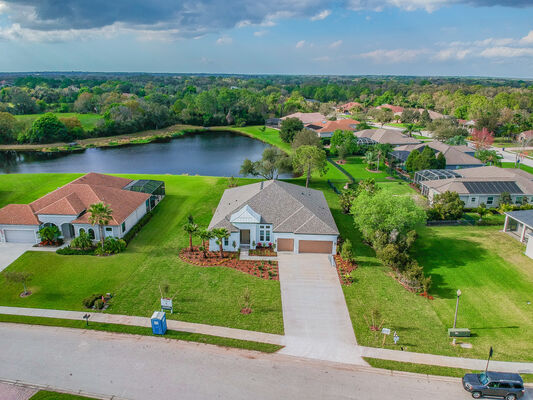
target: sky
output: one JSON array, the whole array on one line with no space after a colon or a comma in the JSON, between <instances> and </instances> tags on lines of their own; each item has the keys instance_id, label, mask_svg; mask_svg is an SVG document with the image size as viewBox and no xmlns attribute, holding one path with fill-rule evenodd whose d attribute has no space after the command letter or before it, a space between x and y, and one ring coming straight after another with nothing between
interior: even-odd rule
<instances>
[{"instance_id":1,"label":"sky","mask_svg":"<svg viewBox=\"0 0 533 400\"><path fill-rule=\"evenodd\" d=\"M533 0L184 0L0 0L0 72L33 71L76 71L267 74L478 76L533 78Z\"/></svg>"}]
</instances>

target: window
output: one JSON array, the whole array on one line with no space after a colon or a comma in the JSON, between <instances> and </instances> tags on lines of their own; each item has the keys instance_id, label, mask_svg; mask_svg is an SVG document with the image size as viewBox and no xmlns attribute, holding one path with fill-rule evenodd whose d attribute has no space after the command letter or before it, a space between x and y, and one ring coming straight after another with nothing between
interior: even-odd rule
<instances>
[{"instance_id":1,"label":"window","mask_svg":"<svg viewBox=\"0 0 533 400\"><path fill-rule=\"evenodd\" d=\"M91 227L88 231L89 237L90 239L94 240L95 238L95 233L93 229Z\"/></svg>"},{"instance_id":2,"label":"window","mask_svg":"<svg viewBox=\"0 0 533 400\"><path fill-rule=\"evenodd\" d=\"M487 196L487 203L485 204L489 205L492 205L494 200L494 197L493 196L489 196L488 198Z\"/></svg>"},{"instance_id":3,"label":"window","mask_svg":"<svg viewBox=\"0 0 533 400\"><path fill-rule=\"evenodd\" d=\"M229 244L229 238L224 238L224 246L228 246Z\"/></svg>"},{"instance_id":4,"label":"window","mask_svg":"<svg viewBox=\"0 0 533 400\"><path fill-rule=\"evenodd\" d=\"M267 242L270 242L271 238L270 240L270 230L268 230L266 231L266 235L265 237Z\"/></svg>"},{"instance_id":5,"label":"window","mask_svg":"<svg viewBox=\"0 0 533 400\"><path fill-rule=\"evenodd\" d=\"M149 212L150 210L150 203L149 198L148 201L147 199L145 203L146 207L146 211Z\"/></svg>"},{"instance_id":6,"label":"window","mask_svg":"<svg viewBox=\"0 0 533 400\"><path fill-rule=\"evenodd\" d=\"M260 237L259 241L262 242L265 240L265 232L264 230L260 230Z\"/></svg>"},{"instance_id":7,"label":"window","mask_svg":"<svg viewBox=\"0 0 533 400\"><path fill-rule=\"evenodd\" d=\"M517 196L515 200L516 205L517 204L521 204L522 202L522 196Z\"/></svg>"},{"instance_id":8,"label":"window","mask_svg":"<svg viewBox=\"0 0 533 400\"><path fill-rule=\"evenodd\" d=\"M471 200L472 203L476 202L477 198L476 197L472 197Z\"/></svg>"},{"instance_id":9,"label":"window","mask_svg":"<svg viewBox=\"0 0 533 400\"><path fill-rule=\"evenodd\" d=\"M501 382L499 385L500 388L511 388L511 385L510 384L505 382Z\"/></svg>"},{"instance_id":10,"label":"window","mask_svg":"<svg viewBox=\"0 0 533 400\"><path fill-rule=\"evenodd\" d=\"M82 235L80 234L85 233L85 229L81 228L80 227L78 234L78 235Z\"/></svg>"},{"instance_id":11,"label":"window","mask_svg":"<svg viewBox=\"0 0 533 400\"><path fill-rule=\"evenodd\" d=\"M126 228L126 225L124 221L121 226L122 228L122 232L125 232Z\"/></svg>"},{"instance_id":12,"label":"window","mask_svg":"<svg viewBox=\"0 0 533 400\"><path fill-rule=\"evenodd\" d=\"M110 227L106 227L105 231L106 229L106 232L111 232L114 230Z\"/></svg>"}]
</instances>

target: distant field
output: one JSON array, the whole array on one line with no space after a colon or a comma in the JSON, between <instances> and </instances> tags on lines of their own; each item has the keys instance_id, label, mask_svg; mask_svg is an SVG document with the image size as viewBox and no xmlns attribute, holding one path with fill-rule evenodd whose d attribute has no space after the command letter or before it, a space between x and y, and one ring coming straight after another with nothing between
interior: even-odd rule
<instances>
[{"instance_id":1,"label":"distant field","mask_svg":"<svg viewBox=\"0 0 533 400\"><path fill-rule=\"evenodd\" d=\"M69 113L54 113L58 118L65 117L77 117L80 121L82 125L85 130L92 130L96 125L97 121L103 118L100 114L91 114ZM25 115L15 115L15 118L22 121L28 121L31 123L35 120L45 114L27 114Z\"/></svg>"}]
</instances>

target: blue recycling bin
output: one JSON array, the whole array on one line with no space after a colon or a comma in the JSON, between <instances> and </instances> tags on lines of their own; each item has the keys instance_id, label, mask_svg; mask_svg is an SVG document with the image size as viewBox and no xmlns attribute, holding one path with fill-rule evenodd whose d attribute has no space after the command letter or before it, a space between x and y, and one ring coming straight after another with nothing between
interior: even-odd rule
<instances>
[{"instance_id":1,"label":"blue recycling bin","mask_svg":"<svg viewBox=\"0 0 533 400\"><path fill-rule=\"evenodd\" d=\"M166 315L165 313L160 311L155 311L157 312L154 312L151 318L151 323L153 334L162 335L166 334L167 326Z\"/></svg>"}]
</instances>

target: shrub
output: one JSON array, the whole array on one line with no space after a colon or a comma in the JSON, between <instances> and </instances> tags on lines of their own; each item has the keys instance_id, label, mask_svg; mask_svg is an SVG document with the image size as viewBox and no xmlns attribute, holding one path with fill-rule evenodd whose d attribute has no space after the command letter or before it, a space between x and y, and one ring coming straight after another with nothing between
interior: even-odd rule
<instances>
[{"instance_id":1,"label":"shrub","mask_svg":"<svg viewBox=\"0 0 533 400\"><path fill-rule=\"evenodd\" d=\"M342 245L341 252L341 257L345 260L351 262L353 262L355 259L353 255L353 249L351 241L347 238Z\"/></svg>"},{"instance_id":2,"label":"shrub","mask_svg":"<svg viewBox=\"0 0 533 400\"><path fill-rule=\"evenodd\" d=\"M152 211L147 213L124 235L123 239L126 243L127 244L134 238L144 225L145 225L149 222L153 215Z\"/></svg>"},{"instance_id":3,"label":"shrub","mask_svg":"<svg viewBox=\"0 0 533 400\"><path fill-rule=\"evenodd\" d=\"M93 243L88 234L88 233L81 231L83 232L80 232L79 236L73 239L70 246L72 248L82 250L87 250L92 248L93 247Z\"/></svg>"},{"instance_id":4,"label":"shrub","mask_svg":"<svg viewBox=\"0 0 533 400\"><path fill-rule=\"evenodd\" d=\"M83 300L82 302L85 308L91 309L94 306L96 301L100 300L100 302L103 295L101 294L94 294L84 299Z\"/></svg>"},{"instance_id":5,"label":"shrub","mask_svg":"<svg viewBox=\"0 0 533 400\"><path fill-rule=\"evenodd\" d=\"M82 249L72 248L71 246L56 250L56 253L60 255L93 255L95 254L95 250L94 248L86 249Z\"/></svg>"},{"instance_id":6,"label":"shrub","mask_svg":"<svg viewBox=\"0 0 533 400\"><path fill-rule=\"evenodd\" d=\"M59 240L59 236L61 236L61 233L58 227L54 225L50 226L48 226L41 228L38 232L40 238L42 242L44 242L57 243Z\"/></svg>"},{"instance_id":7,"label":"shrub","mask_svg":"<svg viewBox=\"0 0 533 400\"><path fill-rule=\"evenodd\" d=\"M100 298L94 302L94 308L98 310L102 310L104 308L105 302Z\"/></svg>"},{"instance_id":8,"label":"shrub","mask_svg":"<svg viewBox=\"0 0 533 400\"><path fill-rule=\"evenodd\" d=\"M107 237L104 241L104 252L108 254L116 254L121 252L125 250L126 246L126 242L124 240L115 238L113 237Z\"/></svg>"},{"instance_id":9,"label":"shrub","mask_svg":"<svg viewBox=\"0 0 533 400\"><path fill-rule=\"evenodd\" d=\"M428 213L428 216L431 216L431 219L440 220L457 220L463 217L463 212L464 202L460 199L459 195L455 192L446 191L445 193L435 195L433 199L433 206Z\"/></svg>"}]
</instances>

